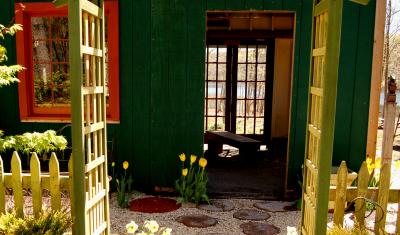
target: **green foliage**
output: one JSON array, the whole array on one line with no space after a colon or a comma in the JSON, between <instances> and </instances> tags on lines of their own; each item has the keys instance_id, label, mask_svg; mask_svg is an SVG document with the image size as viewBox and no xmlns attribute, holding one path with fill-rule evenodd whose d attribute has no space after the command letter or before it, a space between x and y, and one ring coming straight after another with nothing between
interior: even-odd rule
<instances>
[{"instance_id":1,"label":"green foliage","mask_svg":"<svg viewBox=\"0 0 400 235\"><path fill-rule=\"evenodd\" d=\"M0 235L35 235L39 234L50 235L61 235L65 233L70 227L72 225L72 221L67 210L55 211L48 210L43 212L37 217L32 216L28 216L24 218L18 218L15 213L8 213L0 215Z\"/></svg>"},{"instance_id":2,"label":"green foliage","mask_svg":"<svg viewBox=\"0 0 400 235\"><path fill-rule=\"evenodd\" d=\"M67 140L62 136L58 136L54 130L48 130L42 133L35 132L31 133L28 132L21 135L9 136L2 138L2 131L0 137L0 153L9 150L14 150L21 153L28 154L32 152L36 152L38 154L44 154L49 153L53 151L60 150L64 150L67 145Z\"/></svg>"},{"instance_id":3,"label":"green foliage","mask_svg":"<svg viewBox=\"0 0 400 235\"><path fill-rule=\"evenodd\" d=\"M18 65L9 65L11 66L1 65L1 64L6 62L8 58L7 57L7 51L5 47L0 44L0 88L9 84L20 81L16 78L16 74L20 71L24 69L22 66ZM5 35L9 35L13 36L17 31L22 30L22 25L16 24L13 25L9 27L5 27L5 26L0 24L0 39L4 39Z\"/></svg>"},{"instance_id":4,"label":"green foliage","mask_svg":"<svg viewBox=\"0 0 400 235\"><path fill-rule=\"evenodd\" d=\"M205 202L209 203L209 199L207 193L207 186L208 178L205 172L205 168L207 164L207 160L204 158L200 158L197 165L195 165L197 157L193 155L190 156L189 164L189 168L186 167L186 159L185 154L180 154L179 158L182 163L182 173L179 179L175 183L175 188L178 192L179 196L177 199L177 203L189 202L193 202L197 204L201 202Z\"/></svg>"},{"instance_id":5,"label":"green foliage","mask_svg":"<svg viewBox=\"0 0 400 235\"><path fill-rule=\"evenodd\" d=\"M127 170L129 166L129 164L126 160L123 164L124 174L119 178L115 178L115 183L113 184L114 178L114 170L115 164L112 164L113 172L113 176L112 180L111 185L116 185L117 195L117 199L118 205L122 208L127 208L129 203L129 197L132 190L133 177L129 174L127 177Z\"/></svg>"}]
</instances>

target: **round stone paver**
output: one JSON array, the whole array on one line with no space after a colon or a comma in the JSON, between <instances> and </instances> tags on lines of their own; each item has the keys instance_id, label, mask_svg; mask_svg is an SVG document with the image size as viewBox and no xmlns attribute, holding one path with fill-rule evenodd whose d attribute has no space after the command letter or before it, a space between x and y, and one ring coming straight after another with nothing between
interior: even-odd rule
<instances>
[{"instance_id":1,"label":"round stone paver","mask_svg":"<svg viewBox=\"0 0 400 235\"><path fill-rule=\"evenodd\" d=\"M278 234L280 233L280 229L277 227L273 225L266 223L248 222L240 225L240 228L242 228L244 234L253 235L273 235Z\"/></svg>"},{"instance_id":2,"label":"round stone paver","mask_svg":"<svg viewBox=\"0 0 400 235\"><path fill-rule=\"evenodd\" d=\"M267 211L270 212L284 212L288 211L284 208L287 208L291 206L292 204L288 202L281 202L275 201L277 202L257 202L253 204L253 206L261 210Z\"/></svg>"},{"instance_id":3,"label":"round stone paver","mask_svg":"<svg viewBox=\"0 0 400 235\"><path fill-rule=\"evenodd\" d=\"M199 209L211 212L223 212L230 211L234 209L234 206L232 202L226 201L211 201L211 204L202 204L196 207Z\"/></svg>"},{"instance_id":4,"label":"round stone paver","mask_svg":"<svg viewBox=\"0 0 400 235\"><path fill-rule=\"evenodd\" d=\"M237 211L233 214L233 216L234 218L242 220L252 220L257 221L262 220L266 220L272 216L266 212L260 212L254 209L242 209Z\"/></svg>"},{"instance_id":5,"label":"round stone paver","mask_svg":"<svg viewBox=\"0 0 400 235\"><path fill-rule=\"evenodd\" d=\"M184 215L186 216L181 216L176 219L176 221L181 223L189 227L193 227L202 228L210 227L215 225L218 223L217 219L209 216L203 215Z\"/></svg>"},{"instance_id":6,"label":"round stone paver","mask_svg":"<svg viewBox=\"0 0 400 235\"><path fill-rule=\"evenodd\" d=\"M224 200L222 201L212 201L212 204L217 207L222 209L224 212L231 211L235 208L234 204L233 203L229 201Z\"/></svg>"}]
</instances>

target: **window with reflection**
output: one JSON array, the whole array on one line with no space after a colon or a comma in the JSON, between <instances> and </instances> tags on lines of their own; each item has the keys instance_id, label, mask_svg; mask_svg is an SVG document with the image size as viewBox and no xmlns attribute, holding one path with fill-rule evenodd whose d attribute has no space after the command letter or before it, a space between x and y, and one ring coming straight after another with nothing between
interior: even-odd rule
<instances>
[{"instance_id":1,"label":"window with reflection","mask_svg":"<svg viewBox=\"0 0 400 235\"><path fill-rule=\"evenodd\" d=\"M70 93L69 58L68 24L67 7L57 8L51 3L36 2L38 3L32 3L16 4L16 22L23 25L24 30L17 33L17 57L18 63L23 65L26 69L19 74L20 81L19 88L19 106L21 119L26 121L45 120L66 121L70 121L70 104L71 100ZM107 93L106 100L108 109L107 114L108 119L112 121L119 121L119 78L118 17L118 1L105 1L105 8L106 43L105 52L105 73L107 89Z\"/></svg>"}]
</instances>

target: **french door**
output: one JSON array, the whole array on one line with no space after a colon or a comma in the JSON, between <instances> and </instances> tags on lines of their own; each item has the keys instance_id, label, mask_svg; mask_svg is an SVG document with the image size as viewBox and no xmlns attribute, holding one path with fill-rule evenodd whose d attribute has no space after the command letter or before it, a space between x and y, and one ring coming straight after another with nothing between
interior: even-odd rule
<instances>
[{"instance_id":1,"label":"french door","mask_svg":"<svg viewBox=\"0 0 400 235\"><path fill-rule=\"evenodd\" d=\"M257 138L269 140L271 125L271 118L273 70L274 44L272 39L263 44L247 43L243 43L236 45L208 45L206 49L205 102L205 130L225 130L233 133L252 136Z\"/></svg>"}]
</instances>

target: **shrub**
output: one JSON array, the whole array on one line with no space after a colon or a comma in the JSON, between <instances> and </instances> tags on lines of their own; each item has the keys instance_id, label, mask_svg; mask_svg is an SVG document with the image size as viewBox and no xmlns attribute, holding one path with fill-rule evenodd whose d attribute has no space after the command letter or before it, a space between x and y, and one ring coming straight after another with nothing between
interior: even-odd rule
<instances>
[{"instance_id":1,"label":"shrub","mask_svg":"<svg viewBox=\"0 0 400 235\"><path fill-rule=\"evenodd\" d=\"M31 216L27 216L24 218L18 218L15 213L8 213L0 215L0 235L32 235L36 234L51 235L61 235L65 233L70 227L72 225L72 221L67 211L66 210L54 211L49 210L43 212L37 217Z\"/></svg>"}]
</instances>

